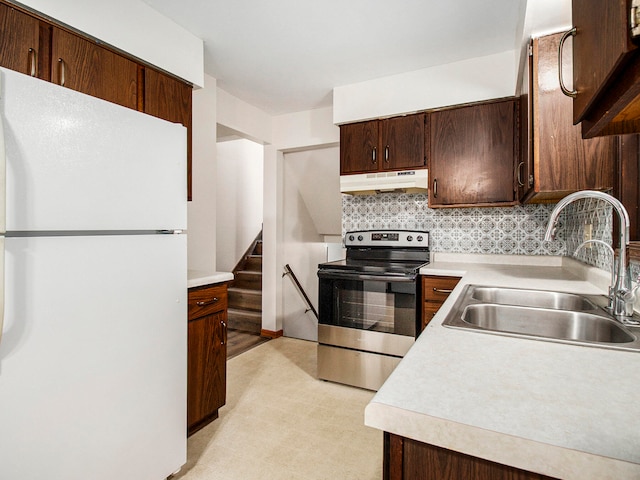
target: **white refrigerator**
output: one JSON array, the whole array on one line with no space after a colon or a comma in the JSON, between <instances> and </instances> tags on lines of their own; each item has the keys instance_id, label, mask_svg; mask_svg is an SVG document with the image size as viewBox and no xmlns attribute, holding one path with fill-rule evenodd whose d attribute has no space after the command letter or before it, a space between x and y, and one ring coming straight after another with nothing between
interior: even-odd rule
<instances>
[{"instance_id":1,"label":"white refrigerator","mask_svg":"<svg viewBox=\"0 0 640 480\"><path fill-rule=\"evenodd\" d=\"M0 69L0 115L3 130L0 136L0 217L4 280L0 293L3 297L0 349L0 480L100 480L105 479L159 480L178 470L186 461L187 283L186 224L186 131L183 127L5 69Z\"/></svg>"}]
</instances>

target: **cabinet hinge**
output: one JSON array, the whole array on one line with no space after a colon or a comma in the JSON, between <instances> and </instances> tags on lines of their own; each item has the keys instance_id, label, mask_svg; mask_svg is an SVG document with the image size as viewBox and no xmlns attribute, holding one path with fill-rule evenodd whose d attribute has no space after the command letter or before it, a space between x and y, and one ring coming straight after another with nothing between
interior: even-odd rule
<instances>
[{"instance_id":1,"label":"cabinet hinge","mask_svg":"<svg viewBox=\"0 0 640 480\"><path fill-rule=\"evenodd\" d=\"M529 44L528 47L528 56L532 57L533 55L533 48L532 44Z\"/></svg>"},{"instance_id":2,"label":"cabinet hinge","mask_svg":"<svg viewBox=\"0 0 640 480\"><path fill-rule=\"evenodd\" d=\"M640 0L632 0L630 10L630 18L629 22L630 26L630 35L632 39L636 39L640 38Z\"/></svg>"},{"instance_id":3,"label":"cabinet hinge","mask_svg":"<svg viewBox=\"0 0 640 480\"><path fill-rule=\"evenodd\" d=\"M529 174L529 187L532 187L534 184L534 177L532 173L530 176Z\"/></svg>"}]
</instances>

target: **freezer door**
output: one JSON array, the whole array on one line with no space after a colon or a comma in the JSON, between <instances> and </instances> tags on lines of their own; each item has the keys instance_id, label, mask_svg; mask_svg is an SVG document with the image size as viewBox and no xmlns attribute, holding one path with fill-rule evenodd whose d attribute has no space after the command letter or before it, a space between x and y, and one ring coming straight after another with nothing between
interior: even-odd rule
<instances>
[{"instance_id":1,"label":"freezer door","mask_svg":"<svg viewBox=\"0 0 640 480\"><path fill-rule=\"evenodd\" d=\"M7 231L114 230L186 229L186 129L181 125L175 124L12 71L0 68L0 112L4 125L7 179Z\"/></svg>"},{"instance_id":2,"label":"freezer door","mask_svg":"<svg viewBox=\"0 0 640 480\"><path fill-rule=\"evenodd\" d=\"M150 235L146 236L22 238L6 238L6 293L4 334L0 346L0 479L93 480L129 479L133 480L165 478L186 462L187 283L186 282L186 235Z\"/></svg>"}]
</instances>

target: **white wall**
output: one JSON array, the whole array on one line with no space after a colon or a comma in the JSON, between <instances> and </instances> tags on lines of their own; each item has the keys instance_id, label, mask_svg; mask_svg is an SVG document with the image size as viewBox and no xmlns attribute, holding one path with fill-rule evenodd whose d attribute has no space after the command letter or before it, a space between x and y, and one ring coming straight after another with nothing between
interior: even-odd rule
<instances>
[{"instance_id":1,"label":"white wall","mask_svg":"<svg viewBox=\"0 0 640 480\"><path fill-rule=\"evenodd\" d=\"M273 126L271 117L263 111L233 96L222 89L218 89L217 95L218 101L218 123L229 129L242 134L244 138L250 139L258 143L265 144L272 143Z\"/></svg>"},{"instance_id":2,"label":"white wall","mask_svg":"<svg viewBox=\"0 0 640 480\"><path fill-rule=\"evenodd\" d=\"M518 65L516 61L517 55L513 50L502 53L424 69L339 87L333 88L333 123L339 124L412 112L440 107L511 96L515 95Z\"/></svg>"},{"instance_id":3,"label":"white wall","mask_svg":"<svg viewBox=\"0 0 640 480\"><path fill-rule=\"evenodd\" d=\"M186 80L201 88L204 84L203 41L172 21L162 15L140 0L82 0L20 0L20 3L91 36Z\"/></svg>"},{"instance_id":4,"label":"white wall","mask_svg":"<svg viewBox=\"0 0 640 480\"><path fill-rule=\"evenodd\" d=\"M324 230L329 228L341 235L341 196L338 183L339 171L339 147L326 148L286 153L284 157L283 206L283 263L289 264L316 309L318 308L318 285L317 268L318 264L327 261L327 247L323 240ZM283 303L283 330L285 336L317 341L317 320L311 311L305 312L307 306L290 277L285 277L282 291Z\"/></svg>"},{"instance_id":5,"label":"white wall","mask_svg":"<svg viewBox=\"0 0 640 480\"><path fill-rule=\"evenodd\" d=\"M285 223L291 219L294 212L287 212L289 202L302 203L305 213L312 222L316 233L323 236L340 236L342 232L341 227L341 219L342 207L339 178L340 168L340 156L339 147L322 148L285 153L285 201L284 219ZM296 189L294 198L286 198L287 191L293 195L292 187ZM301 235L300 240L305 238Z\"/></svg>"},{"instance_id":6,"label":"white wall","mask_svg":"<svg viewBox=\"0 0 640 480\"><path fill-rule=\"evenodd\" d=\"M216 256L217 270L231 272L262 228L263 204L263 172L264 146L245 139L217 143L217 176L216 181L217 213L216 217L217 229Z\"/></svg>"},{"instance_id":7,"label":"white wall","mask_svg":"<svg viewBox=\"0 0 640 480\"><path fill-rule=\"evenodd\" d=\"M273 142L280 150L287 151L324 147L328 145L339 146L339 127L333 124L333 108L329 107L276 116L273 120Z\"/></svg>"},{"instance_id":8,"label":"white wall","mask_svg":"<svg viewBox=\"0 0 640 480\"><path fill-rule=\"evenodd\" d=\"M216 160L216 79L209 76L205 76L204 88L193 91L193 115L192 140L193 144L192 159L192 201L188 203L188 263L189 269L209 272L216 271L216 195L215 188L217 175Z\"/></svg>"}]
</instances>

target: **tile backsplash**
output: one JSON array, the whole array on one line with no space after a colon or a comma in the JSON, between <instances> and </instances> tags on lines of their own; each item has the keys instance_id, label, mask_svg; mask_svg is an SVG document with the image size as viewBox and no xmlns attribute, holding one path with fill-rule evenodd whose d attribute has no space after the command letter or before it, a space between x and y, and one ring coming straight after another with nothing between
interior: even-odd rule
<instances>
[{"instance_id":1,"label":"tile backsplash","mask_svg":"<svg viewBox=\"0 0 640 480\"><path fill-rule=\"evenodd\" d=\"M353 230L388 229L400 229L425 230L430 232L430 247L432 252L533 255L563 255L566 251L565 241L543 242L546 224L553 205L530 205L511 207L491 207L432 209L428 208L428 196L424 194L408 194L387 193L375 195L342 195L342 233Z\"/></svg>"},{"instance_id":2,"label":"tile backsplash","mask_svg":"<svg viewBox=\"0 0 640 480\"><path fill-rule=\"evenodd\" d=\"M595 242L576 251L582 241L586 224L591 226L593 239L611 244L612 210L607 202L593 199L579 200L568 206L561 215L557 227L556 240L549 242L543 240L549 216L555 205L551 204L540 204L509 207L489 207L432 209L428 208L428 196L424 194L385 193L376 195L342 195L342 233L353 230L388 229L426 230L430 232L430 247L432 252L533 255L564 255L573 257L590 265L609 271L611 264L610 249ZM632 265L632 270L640 270L639 265Z\"/></svg>"}]
</instances>

